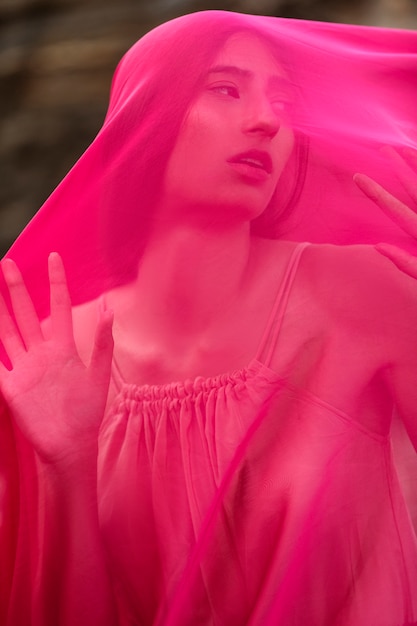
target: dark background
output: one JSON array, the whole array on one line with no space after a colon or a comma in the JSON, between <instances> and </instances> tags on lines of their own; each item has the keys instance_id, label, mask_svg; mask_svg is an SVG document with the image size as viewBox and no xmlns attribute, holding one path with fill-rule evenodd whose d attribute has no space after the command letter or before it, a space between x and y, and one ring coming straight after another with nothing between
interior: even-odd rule
<instances>
[{"instance_id":1,"label":"dark background","mask_svg":"<svg viewBox=\"0 0 417 626\"><path fill-rule=\"evenodd\" d=\"M213 2L182 0L0 0L0 253L5 251L19 232L91 141L101 124L106 109L111 77L116 64L127 48L145 32L160 23L176 16L198 10L219 9L258 14L416 29L417 25L417 0L227 0Z\"/></svg>"}]
</instances>

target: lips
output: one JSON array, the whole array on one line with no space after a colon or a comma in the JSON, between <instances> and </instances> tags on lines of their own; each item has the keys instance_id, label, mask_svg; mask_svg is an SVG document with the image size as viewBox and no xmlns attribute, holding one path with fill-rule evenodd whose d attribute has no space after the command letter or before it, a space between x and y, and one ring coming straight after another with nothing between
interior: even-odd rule
<instances>
[{"instance_id":1,"label":"lips","mask_svg":"<svg viewBox=\"0 0 417 626\"><path fill-rule=\"evenodd\" d=\"M228 163L234 163L247 165L259 169L264 170L266 173L271 174L273 170L273 165L272 160L268 152L253 149L248 151L238 154L228 159Z\"/></svg>"}]
</instances>

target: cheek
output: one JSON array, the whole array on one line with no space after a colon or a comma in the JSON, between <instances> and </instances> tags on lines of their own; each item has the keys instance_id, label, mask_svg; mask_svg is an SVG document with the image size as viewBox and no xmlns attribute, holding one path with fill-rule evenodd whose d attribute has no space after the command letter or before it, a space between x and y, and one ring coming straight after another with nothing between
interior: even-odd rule
<instances>
[{"instance_id":1,"label":"cheek","mask_svg":"<svg viewBox=\"0 0 417 626\"><path fill-rule=\"evenodd\" d=\"M184 134L184 142L188 145L190 152L197 156L198 160L207 158L214 150L218 150L228 141L225 135L224 120L205 107L197 107L190 115L188 119Z\"/></svg>"},{"instance_id":2,"label":"cheek","mask_svg":"<svg viewBox=\"0 0 417 626\"><path fill-rule=\"evenodd\" d=\"M185 201L200 195L203 188L206 193L211 184L216 184L213 178L213 171L216 163L220 162L219 153L225 141L220 130L213 125L213 120L196 111L189 115L181 130L169 161L165 175L165 192Z\"/></svg>"},{"instance_id":3,"label":"cheek","mask_svg":"<svg viewBox=\"0 0 417 626\"><path fill-rule=\"evenodd\" d=\"M189 117L180 134L173 155L173 159L177 168L181 168L184 174L192 178L196 176L209 165L216 149L216 140L221 135L213 120L209 119L198 112L194 112Z\"/></svg>"}]
</instances>

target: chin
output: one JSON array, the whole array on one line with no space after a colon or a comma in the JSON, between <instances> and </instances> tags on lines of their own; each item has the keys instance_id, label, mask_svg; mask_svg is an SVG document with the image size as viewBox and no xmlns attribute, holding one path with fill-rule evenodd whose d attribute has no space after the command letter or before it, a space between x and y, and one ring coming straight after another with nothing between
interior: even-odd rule
<instances>
[{"instance_id":1,"label":"chin","mask_svg":"<svg viewBox=\"0 0 417 626\"><path fill-rule=\"evenodd\" d=\"M222 218L220 221L229 223L231 225L235 225L252 222L264 212L265 206L259 206L259 204L249 204L243 201L240 203L222 207ZM228 219L225 219L226 215Z\"/></svg>"},{"instance_id":2,"label":"chin","mask_svg":"<svg viewBox=\"0 0 417 626\"><path fill-rule=\"evenodd\" d=\"M239 193L228 194L220 190L216 194L212 194L211 197L207 194L202 203L202 198L194 196L177 198L177 206L182 207L178 214L179 221L182 215L186 222L197 224L199 223L205 227L215 227L234 226L244 223L248 223L260 216L268 205L270 198L270 194L253 194L250 189Z\"/></svg>"},{"instance_id":3,"label":"chin","mask_svg":"<svg viewBox=\"0 0 417 626\"><path fill-rule=\"evenodd\" d=\"M230 214L236 216L236 218L245 221L251 221L259 217L266 209L270 201L270 197L255 198L251 198L249 193L244 196L232 204L229 209Z\"/></svg>"}]
</instances>

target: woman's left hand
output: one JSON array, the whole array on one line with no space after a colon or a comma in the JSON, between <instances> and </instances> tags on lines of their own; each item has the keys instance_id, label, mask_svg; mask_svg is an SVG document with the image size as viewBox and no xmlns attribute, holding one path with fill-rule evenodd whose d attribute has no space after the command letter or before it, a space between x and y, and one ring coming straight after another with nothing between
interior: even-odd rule
<instances>
[{"instance_id":1,"label":"woman's left hand","mask_svg":"<svg viewBox=\"0 0 417 626\"><path fill-rule=\"evenodd\" d=\"M394 221L407 233L417 241L417 213L407 205L391 194L378 183L364 174L354 174L354 180L361 191L373 201ZM417 150L409 149L405 151L407 162L395 149L386 146L382 151L392 162L395 172L417 208ZM417 257L393 245L381 243L376 246L377 250L392 261L400 270L417 279Z\"/></svg>"}]
</instances>

